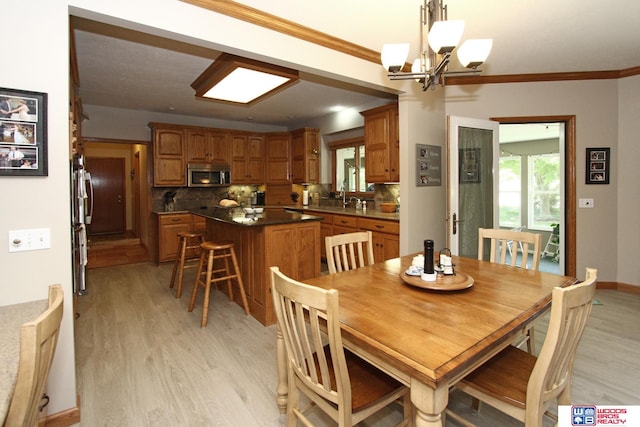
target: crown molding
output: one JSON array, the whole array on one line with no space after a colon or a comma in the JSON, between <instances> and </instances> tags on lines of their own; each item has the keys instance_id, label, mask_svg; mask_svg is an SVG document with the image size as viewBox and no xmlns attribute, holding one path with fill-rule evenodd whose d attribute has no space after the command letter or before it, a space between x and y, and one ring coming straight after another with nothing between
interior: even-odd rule
<instances>
[{"instance_id":1,"label":"crown molding","mask_svg":"<svg viewBox=\"0 0 640 427\"><path fill-rule=\"evenodd\" d=\"M380 64L380 52L347 41L282 18L242 4L231 0L180 0L186 3L228 16L312 43L374 63ZM459 77L446 77L446 85L494 84L505 83L540 82L580 80L615 79L633 76L640 74L640 66L622 70L585 72L535 73L526 74L469 76Z\"/></svg>"}]
</instances>

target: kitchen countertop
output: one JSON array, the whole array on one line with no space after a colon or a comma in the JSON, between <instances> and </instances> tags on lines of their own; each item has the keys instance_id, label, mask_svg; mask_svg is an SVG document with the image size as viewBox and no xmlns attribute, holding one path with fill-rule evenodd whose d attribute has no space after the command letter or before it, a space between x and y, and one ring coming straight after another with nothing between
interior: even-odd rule
<instances>
[{"instance_id":1,"label":"kitchen countertop","mask_svg":"<svg viewBox=\"0 0 640 427\"><path fill-rule=\"evenodd\" d=\"M211 220L222 222L234 225L249 226L264 226L280 224L288 224L309 221L322 221L321 217L311 215L298 212L287 211L283 209L282 211L266 210L261 214L245 214L241 208L226 209L210 208L205 210L201 209L187 211L193 214L204 217Z\"/></svg>"},{"instance_id":2,"label":"kitchen countertop","mask_svg":"<svg viewBox=\"0 0 640 427\"><path fill-rule=\"evenodd\" d=\"M298 205L279 205L277 206L267 205L265 211L265 215L268 208L270 216L275 218L273 208L281 208L284 210L295 211L301 213L308 211L331 214L337 214L386 220L399 221L401 215L397 212L393 213L385 213L377 209L358 210L354 208L346 208L331 206L320 205L305 207ZM224 210L226 209L210 208L204 209L185 209L181 208L173 211L153 211L158 215L181 214L192 213L206 217L216 210ZM237 215L242 216L241 208L233 208L237 211Z\"/></svg>"},{"instance_id":3,"label":"kitchen countertop","mask_svg":"<svg viewBox=\"0 0 640 427\"><path fill-rule=\"evenodd\" d=\"M321 205L317 206L311 206L305 207L297 205L293 205L289 206L282 206L286 209L301 212L310 211L331 214L336 214L370 218L399 221L400 216L398 212L392 213L386 213L377 209L357 210L354 208L345 208L334 206L325 206Z\"/></svg>"}]
</instances>

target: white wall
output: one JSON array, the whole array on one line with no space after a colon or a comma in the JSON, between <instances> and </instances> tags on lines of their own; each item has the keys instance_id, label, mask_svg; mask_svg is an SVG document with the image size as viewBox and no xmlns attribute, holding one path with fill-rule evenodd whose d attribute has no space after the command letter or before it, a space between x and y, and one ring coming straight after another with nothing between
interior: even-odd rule
<instances>
[{"instance_id":1,"label":"white wall","mask_svg":"<svg viewBox=\"0 0 640 427\"><path fill-rule=\"evenodd\" d=\"M576 198L594 198L594 209L577 209L576 270L579 277L583 277L585 267L595 267L599 269L599 280L604 281L617 281L618 231L618 218L612 208L618 205L617 189L618 183L618 84L616 80L576 81L458 86L446 87L446 114L477 118L564 115L576 115L577 158L576 163ZM612 161L612 172L609 185L586 185L584 177L585 171L585 151L586 147L611 147ZM627 233L622 239L630 239L632 235Z\"/></svg>"},{"instance_id":2,"label":"white wall","mask_svg":"<svg viewBox=\"0 0 640 427\"><path fill-rule=\"evenodd\" d=\"M65 1L34 0L22 2L4 2L2 6L3 17L27 18L29 31L28 43L17 51L16 59L11 66L5 61L0 77L0 86L10 88L48 93L47 119L48 133L48 177L0 177L0 192L2 196L2 219L0 227L0 264L3 268L0 283L0 305L8 305L32 300L47 299L49 285L58 283L62 285L65 298L62 325L48 389L51 400L49 409L51 413L76 406L75 360L73 326L74 317L71 276L69 135L68 56L68 12ZM51 249L8 254L8 230L48 227L51 231Z\"/></svg>"},{"instance_id":3,"label":"white wall","mask_svg":"<svg viewBox=\"0 0 640 427\"><path fill-rule=\"evenodd\" d=\"M640 157L640 75L623 79L618 82L619 92L619 102L618 106L619 122L617 169L612 169L617 175L617 238L618 246L616 267L618 275L617 281L621 283L640 285L640 264L637 257L640 252L640 187L638 183L638 164Z\"/></svg>"}]
</instances>

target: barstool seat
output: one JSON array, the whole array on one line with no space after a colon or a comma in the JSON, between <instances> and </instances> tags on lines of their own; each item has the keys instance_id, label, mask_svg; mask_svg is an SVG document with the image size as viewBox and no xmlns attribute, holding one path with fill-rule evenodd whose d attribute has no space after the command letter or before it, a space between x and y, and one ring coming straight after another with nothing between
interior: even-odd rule
<instances>
[{"instance_id":1,"label":"barstool seat","mask_svg":"<svg viewBox=\"0 0 640 427\"><path fill-rule=\"evenodd\" d=\"M217 286L219 282L226 281L229 299L233 302L232 278L236 282L239 288L244 309L248 316L250 313L245 291L234 248L234 242L230 241L213 242L208 241L201 244L201 251L199 263L188 311L192 313L199 287L203 287L205 291L201 323L201 327L205 327L207 323L211 283ZM214 264L216 260L224 260L224 266L220 268L216 268ZM232 265L230 265L229 259L231 259ZM206 261L206 271L204 270L205 266Z\"/></svg>"},{"instance_id":2,"label":"barstool seat","mask_svg":"<svg viewBox=\"0 0 640 427\"><path fill-rule=\"evenodd\" d=\"M178 240L178 252L175 260L170 284L170 288L173 288L175 281L177 271L178 273L178 283L176 293L176 299L181 297L184 270L190 268L194 268L198 266L198 262L192 263L192 261L196 261L199 259L201 250L201 244L205 241L203 233L195 232L177 232Z\"/></svg>"}]
</instances>

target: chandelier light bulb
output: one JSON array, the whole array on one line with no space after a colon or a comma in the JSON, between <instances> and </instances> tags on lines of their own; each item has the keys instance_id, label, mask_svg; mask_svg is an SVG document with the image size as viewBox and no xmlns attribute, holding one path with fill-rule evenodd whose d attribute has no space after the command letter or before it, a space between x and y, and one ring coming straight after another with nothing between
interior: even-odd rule
<instances>
[{"instance_id":1,"label":"chandelier light bulb","mask_svg":"<svg viewBox=\"0 0 640 427\"><path fill-rule=\"evenodd\" d=\"M427 37L429 44L433 51L439 54L450 52L456 47L462 36L464 29L464 21L460 20L453 20L451 21L437 21L433 23Z\"/></svg>"},{"instance_id":2,"label":"chandelier light bulb","mask_svg":"<svg viewBox=\"0 0 640 427\"><path fill-rule=\"evenodd\" d=\"M395 44L384 44L381 53L381 60L382 64L387 71L394 73L400 71L404 65L408 56L409 48L409 43L399 43Z\"/></svg>"},{"instance_id":3,"label":"chandelier light bulb","mask_svg":"<svg viewBox=\"0 0 640 427\"><path fill-rule=\"evenodd\" d=\"M485 62L492 48L492 39L471 39L464 42L457 51L458 58L461 64L465 67L474 69Z\"/></svg>"}]
</instances>

